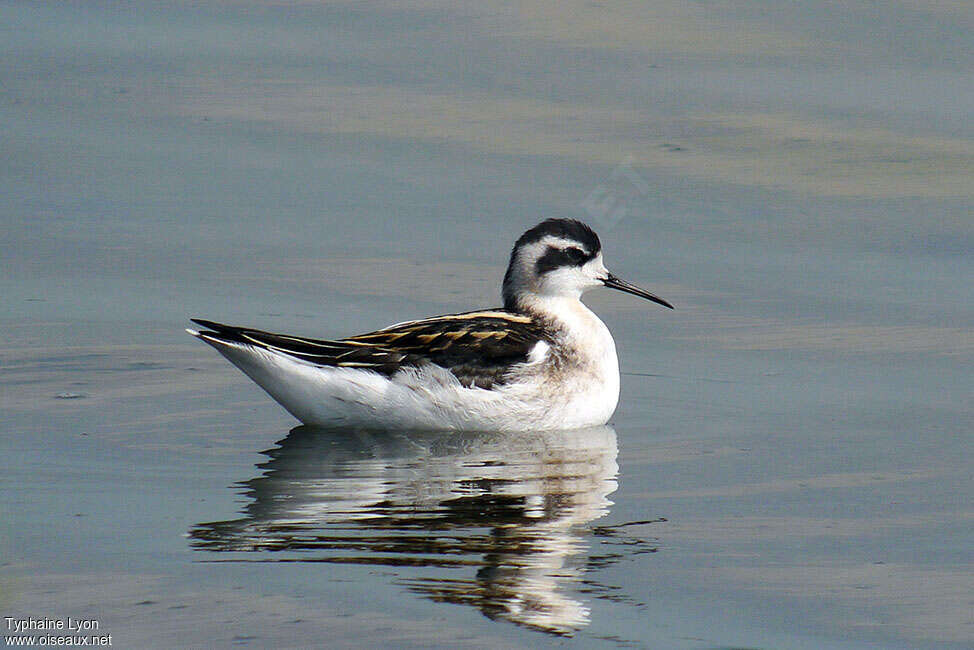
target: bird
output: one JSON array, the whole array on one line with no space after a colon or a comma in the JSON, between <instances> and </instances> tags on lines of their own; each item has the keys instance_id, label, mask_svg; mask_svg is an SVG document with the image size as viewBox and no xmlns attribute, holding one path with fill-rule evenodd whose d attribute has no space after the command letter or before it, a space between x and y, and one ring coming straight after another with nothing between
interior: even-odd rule
<instances>
[{"instance_id":1,"label":"bird","mask_svg":"<svg viewBox=\"0 0 974 650\"><path fill-rule=\"evenodd\" d=\"M606 424L616 409L621 384L615 342L607 326L579 299L586 290L602 286L628 293L672 309L671 303L610 273L604 263L600 239L588 225L574 219L550 218L529 229L515 241L502 285L503 306L402 322L372 332L338 339L312 339L191 318L204 329L186 331L215 348L303 424L330 427L357 427L372 430L493 431L501 432L567 430Z\"/></svg>"}]
</instances>

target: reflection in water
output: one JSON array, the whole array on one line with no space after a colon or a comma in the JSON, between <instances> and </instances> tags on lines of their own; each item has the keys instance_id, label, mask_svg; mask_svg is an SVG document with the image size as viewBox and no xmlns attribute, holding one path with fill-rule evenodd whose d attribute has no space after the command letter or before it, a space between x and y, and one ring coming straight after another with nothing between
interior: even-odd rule
<instances>
[{"instance_id":1,"label":"reflection in water","mask_svg":"<svg viewBox=\"0 0 974 650\"><path fill-rule=\"evenodd\" d=\"M606 514L611 503L607 498L616 488L616 434L610 427L598 427L577 431L516 434L377 433L297 427L271 451L260 476L242 484L250 499L240 519L200 524L191 531L194 548L207 551L276 552L265 560L375 564L387 566L469 568L462 577L442 575L451 571L401 580L410 590L434 600L476 606L487 616L558 634L567 634L589 623L589 608L571 595L582 585L588 547L576 528Z\"/></svg>"}]
</instances>

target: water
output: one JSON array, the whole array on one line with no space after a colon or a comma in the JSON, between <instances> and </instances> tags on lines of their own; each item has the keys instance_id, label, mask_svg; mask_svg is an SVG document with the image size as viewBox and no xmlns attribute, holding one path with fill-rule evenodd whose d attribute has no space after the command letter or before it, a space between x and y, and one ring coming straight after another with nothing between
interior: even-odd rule
<instances>
[{"instance_id":1,"label":"water","mask_svg":"<svg viewBox=\"0 0 974 650\"><path fill-rule=\"evenodd\" d=\"M642 8L569 2L558 15L541 6L224 3L68 3L5 3L0 37L0 266L0 459L0 614L94 620L122 647L328 646L906 648L970 647L972 632L971 391L974 170L972 10L961 2L842 7L816 2L786 9L756 5L656 3ZM525 436L396 434L294 428L297 423L219 356L181 331L190 315L315 336L351 334L413 317L494 305L510 245L523 230L547 215L584 218L601 234L611 270L675 303L674 313L626 296L594 292L587 299L616 336L623 372L621 407L606 428Z\"/></svg>"}]
</instances>

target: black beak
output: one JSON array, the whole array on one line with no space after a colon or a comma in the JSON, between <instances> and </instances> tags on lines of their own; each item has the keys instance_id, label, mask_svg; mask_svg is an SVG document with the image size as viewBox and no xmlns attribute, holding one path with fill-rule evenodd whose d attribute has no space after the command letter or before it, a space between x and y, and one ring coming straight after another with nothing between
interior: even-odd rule
<instances>
[{"instance_id":1,"label":"black beak","mask_svg":"<svg viewBox=\"0 0 974 650\"><path fill-rule=\"evenodd\" d=\"M675 308L667 301L644 290L636 286L624 281L609 273L606 278L602 280L605 286L610 288L615 289L641 297L671 309Z\"/></svg>"}]
</instances>

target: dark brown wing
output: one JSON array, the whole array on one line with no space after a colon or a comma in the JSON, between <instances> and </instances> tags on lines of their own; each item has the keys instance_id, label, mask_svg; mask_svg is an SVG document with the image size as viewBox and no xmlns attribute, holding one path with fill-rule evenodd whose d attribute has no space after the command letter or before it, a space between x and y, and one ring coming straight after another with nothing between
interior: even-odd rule
<instances>
[{"instance_id":1,"label":"dark brown wing","mask_svg":"<svg viewBox=\"0 0 974 650\"><path fill-rule=\"evenodd\" d=\"M467 387L475 386L486 388L505 381L509 366L525 361L535 345L545 338L543 328L530 317L503 310L492 310L448 315L399 324L374 332L337 340L317 340L225 325L209 321L192 319L222 338L269 349L322 366L362 368L389 376L402 369L432 363L449 370Z\"/></svg>"}]
</instances>

